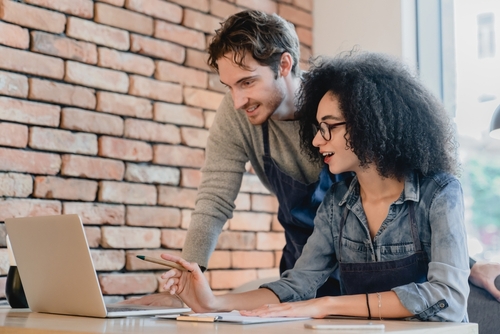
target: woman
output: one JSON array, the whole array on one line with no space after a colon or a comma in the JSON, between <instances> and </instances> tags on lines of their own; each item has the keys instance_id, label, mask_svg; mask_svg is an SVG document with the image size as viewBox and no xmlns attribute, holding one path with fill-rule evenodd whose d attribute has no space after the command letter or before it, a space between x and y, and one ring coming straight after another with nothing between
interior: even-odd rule
<instances>
[{"instance_id":1,"label":"woman","mask_svg":"<svg viewBox=\"0 0 500 334\"><path fill-rule=\"evenodd\" d=\"M263 285L260 289L245 293L214 296L198 266L165 253L162 258L179 263L190 271L172 270L162 275L167 281L164 287L173 294L177 293L195 312L204 312L239 309L243 315L274 316L309 316L320 318L329 315L363 316L378 318L413 318L434 321L467 321L466 305L469 289L467 281L469 272L462 190L458 179L453 175L456 171L456 149L450 119L435 98L398 62L386 56L369 52L322 60L312 68L305 79L299 100L298 116L301 124L302 143L312 159L322 159L332 173L353 172L355 176L332 186L319 209L315 221L315 228L294 268L283 273L279 281ZM315 298L315 291L339 266L342 296Z\"/></svg>"}]
</instances>

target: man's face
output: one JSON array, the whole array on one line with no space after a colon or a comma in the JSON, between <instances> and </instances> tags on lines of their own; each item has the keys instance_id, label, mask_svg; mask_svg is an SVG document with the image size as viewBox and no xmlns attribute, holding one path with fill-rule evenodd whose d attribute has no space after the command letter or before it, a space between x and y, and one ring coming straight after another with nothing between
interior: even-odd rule
<instances>
[{"instance_id":1,"label":"man's face","mask_svg":"<svg viewBox=\"0 0 500 334\"><path fill-rule=\"evenodd\" d=\"M247 55L244 59L244 63L249 69L244 69L233 62L233 53L229 53L218 59L217 63L221 82L229 88L234 104L235 109L239 109L245 112L250 122L254 125L260 125L273 115L283 102L285 95L285 85L282 77L280 76L276 79L274 74L270 67L261 65L252 57Z\"/></svg>"}]
</instances>

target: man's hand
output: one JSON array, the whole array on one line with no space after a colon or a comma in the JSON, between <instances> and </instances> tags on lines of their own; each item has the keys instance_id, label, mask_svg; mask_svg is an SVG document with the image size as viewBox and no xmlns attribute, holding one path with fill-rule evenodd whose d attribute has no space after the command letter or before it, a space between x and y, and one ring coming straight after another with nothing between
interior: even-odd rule
<instances>
[{"instance_id":1,"label":"man's hand","mask_svg":"<svg viewBox=\"0 0 500 334\"><path fill-rule=\"evenodd\" d=\"M473 284L488 291L499 303L500 301L500 291L495 285L495 280L500 274L500 263L488 262L477 262L472 266L469 278L469 281ZM497 282L500 281L498 278Z\"/></svg>"}]
</instances>

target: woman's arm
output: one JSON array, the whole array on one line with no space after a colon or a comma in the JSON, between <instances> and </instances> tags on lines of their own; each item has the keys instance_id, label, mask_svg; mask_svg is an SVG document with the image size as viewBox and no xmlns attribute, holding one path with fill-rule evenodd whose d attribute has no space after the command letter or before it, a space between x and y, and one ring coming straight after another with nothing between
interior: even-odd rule
<instances>
[{"instance_id":1,"label":"woman's arm","mask_svg":"<svg viewBox=\"0 0 500 334\"><path fill-rule=\"evenodd\" d=\"M249 311L241 311L242 315L267 317L284 316L296 317L303 316L309 316L315 318L322 318L329 315L339 315L348 316L367 317L375 319L392 318L404 318L414 315L404 307L395 292L390 291L377 294L376 293L365 295L349 295L333 297L325 297L303 301L278 304L274 305L264 305L257 309Z\"/></svg>"},{"instance_id":2,"label":"woman's arm","mask_svg":"<svg viewBox=\"0 0 500 334\"><path fill-rule=\"evenodd\" d=\"M163 259L177 263L187 270L183 271L177 269L173 269L163 274L162 278L167 280L163 288L171 294L176 294L195 312L208 312L227 311L245 309L253 309L261 306L265 304L279 303L277 296L271 291L267 289L260 289L238 294L228 294L216 296L213 293L205 277L196 263L190 263L179 257L169 254L161 254Z\"/></svg>"}]
</instances>

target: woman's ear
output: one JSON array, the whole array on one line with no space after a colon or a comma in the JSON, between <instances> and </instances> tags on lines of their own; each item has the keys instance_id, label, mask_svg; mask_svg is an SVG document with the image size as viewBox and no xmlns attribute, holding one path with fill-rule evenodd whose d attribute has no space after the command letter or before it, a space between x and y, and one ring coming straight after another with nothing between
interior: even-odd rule
<instances>
[{"instance_id":1,"label":"woman's ear","mask_svg":"<svg viewBox=\"0 0 500 334\"><path fill-rule=\"evenodd\" d=\"M279 76L283 76L284 77L291 73L294 64L293 63L293 59L291 55L287 52L284 52L281 56L279 68Z\"/></svg>"}]
</instances>

